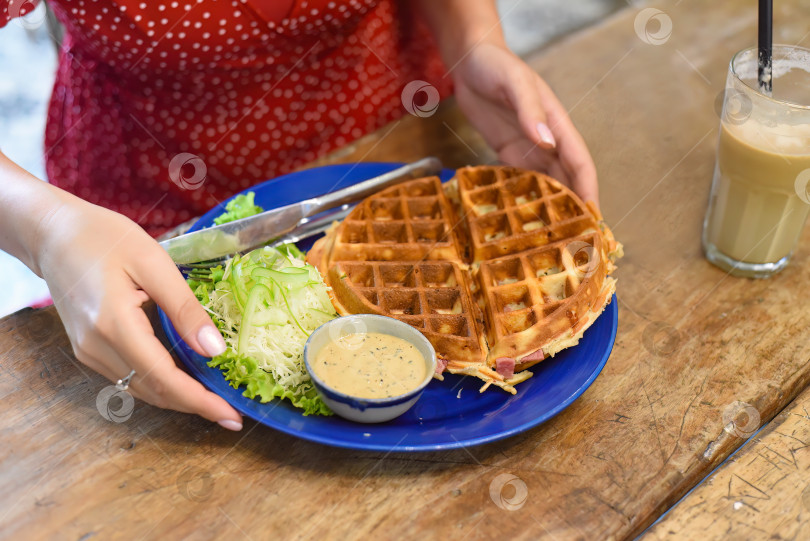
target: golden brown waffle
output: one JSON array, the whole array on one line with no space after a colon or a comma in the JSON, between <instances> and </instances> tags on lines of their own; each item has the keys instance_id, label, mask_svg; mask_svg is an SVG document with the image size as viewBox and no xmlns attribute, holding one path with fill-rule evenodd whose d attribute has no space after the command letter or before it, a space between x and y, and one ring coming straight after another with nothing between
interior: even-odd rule
<instances>
[{"instance_id":1,"label":"golden brown waffle","mask_svg":"<svg viewBox=\"0 0 810 541\"><path fill-rule=\"evenodd\" d=\"M454 210L444 195L438 176L407 182L384 190L362 201L343 222L334 243L331 255L331 261L359 261L368 260L391 261L419 261L429 259L434 260L461 261L459 246L453 227L457 222Z\"/></svg>"},{"instance_id":2,"label":"golden brown waffle","mask_svg":"<svg viewBox=\"0 0 810 541\"><path fill-rule=\"evenodd\" d=\"M458 170L456 175L463 214L465 218L473 248L473 262L480 262L544 245L552 242L575 237L588 231L597 231L597 219L572 192L550 177L538 173L510 167L467 167Z\"/></svg>"},{"instance_id":3,"label":"golden brown waffle","mask_svg":"<svg viewBox=\"0 0 810 541\"><path fill-rule=\"evenodd\" d=\"M445 359L452 359L481 365L486 362L486 349L481 310L473 302L469 287L470 278L466 265L462 263L460 243L454 228L459 222L438 178L434 177L406 182L380 192L360 203L339 226L330 231L308 254L308 259L316 264L332 289L332 300L340 314L373 313L395 317L421 330Z\"/></svg>"},{"instance_id":4,"label":"golden brown waffle","mask_svg":"<svg viewBox=\"0 0 810 541\"><path fill-rule=\"evenodd\" d=\"M314 246L308 257L324 275L339 314L370 313L389 315L419 328L429 339L450 373L473 375L513 393L515 384L531 376L525 369L564 348L575 344L609 302L615 289L612 258L622 255L621 250L595 207L583 204L574 193L546 175L508 167L470 167L457 170L456 182L442 186L436 177L407 182L367 198L341 223ZM454 207L444 190L458 203Z\"/></svg>"},{"instance_id":5,"label":"golden brown waffle","mask_svg":"<svg viewBox=\"0 0 810 541\"><path fill-rule=\"evenodd\" d=\"M592 312L599 315L614 291L613 279L606 276L606 259L596 255L602 253L602 238L597 232L587 234L497 259L482 262L476 273L479 304L486 309L488 338L491 357L517 359L517 370L522 370L542 360L520 361L524 357L542 348L545 356L557 353L548 347L558 338L579 333L592 323L588 316Z\"/></svg>"},{"instance_id":6,"label":"golden brown waffle","mask_svg":"<svg viewBox=\"0 0 810 541\"><path fill-rule=\"evenodd\" d=\"M613 269L611 257L617 246L596 209L587 207L573 192L546 175L510 167L467 167L457 171L458 192L472 247L479 306L486 311L487 335L491 358L517 359L516 370L524 369L542 360L536 356L531 360L520 360L536 351L543 350L543 357L556 353L556 342L576 336L591 324L609 301L615 287L613 280L607 276Z\"/></svg>"},{"instance_id":7,"label":"golden brown waffle","mask_svg":"<svg viewBox=\"0 0 810 541\"><path fill-rule=\"evenodd\" d=\"M331 286L336 307L341 314L372 313L392 316L419 329L445 358L474 363L485 363L486 356L481 312L473 302L469 290L467 274L455 262L427 261L400 263L386 262L337 262L329 270L326 276L327 283Z\"/></svg>"}]
</instances>

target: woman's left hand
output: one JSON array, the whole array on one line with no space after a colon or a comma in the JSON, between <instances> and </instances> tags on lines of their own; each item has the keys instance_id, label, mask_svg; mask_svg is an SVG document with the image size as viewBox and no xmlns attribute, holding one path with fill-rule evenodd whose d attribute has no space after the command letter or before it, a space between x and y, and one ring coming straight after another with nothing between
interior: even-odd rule
<instances>
[{"instance_id":1,"label":"woman's left hand","mask_svg":"<svg viewBox=\"0 0 810 541\"><path fill-rule=\"evenodd\" d=\"M594 163L583 139L574 126L563 106L543 79L504 45L485 42L474 46L451 71L455 86L455 92L459 105L474 126L497 152L500 160L511 165L545 172L569 186L584 200L591 200L598 204L598 185Z\"/></svg>"}]
</instances>

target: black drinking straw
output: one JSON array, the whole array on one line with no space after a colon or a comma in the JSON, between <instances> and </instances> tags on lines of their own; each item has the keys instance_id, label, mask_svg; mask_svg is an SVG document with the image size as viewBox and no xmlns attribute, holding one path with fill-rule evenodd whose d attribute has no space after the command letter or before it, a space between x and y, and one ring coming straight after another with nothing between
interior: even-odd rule
<instances>
[{"instance_id":1,"label":"black drinking straw","mask_svg":"<svg viewBox=\"0 0 810 541\"><path fill-rule=\"evenodd\" d=\"M758 81L761 92L770 95L772 90L772 36L773 22L772 18L773 8L772 0L759 0L758 27Z\"/></svg>"}]
</instances>

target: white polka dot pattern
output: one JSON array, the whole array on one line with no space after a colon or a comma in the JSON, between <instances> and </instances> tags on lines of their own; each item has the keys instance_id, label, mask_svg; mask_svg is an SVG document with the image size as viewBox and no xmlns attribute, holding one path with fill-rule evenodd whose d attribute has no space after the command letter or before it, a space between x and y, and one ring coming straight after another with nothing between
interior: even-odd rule
<instances>
[{"instance_id":1,"label":"white polka dot pattern","mask_svg":"<svg viewBox=\"0 0 810 541\"><path fill-rule=\"evenodd\" d=\"M139 221L154 236L212 207L235 192L291 170L388 123L404 112L400 99L402 88L415 78L433 83L445 97L451 88L431 37L404 2L396 0L53 0L49 3L66 28L46 131L47 173L52 183ZM206 180L192 189L169 178L169 162L181 152L198 156L206 165ZM29 0L0 0L0 26L28 12L35 4Z\"/></svg>"}]
</instances>

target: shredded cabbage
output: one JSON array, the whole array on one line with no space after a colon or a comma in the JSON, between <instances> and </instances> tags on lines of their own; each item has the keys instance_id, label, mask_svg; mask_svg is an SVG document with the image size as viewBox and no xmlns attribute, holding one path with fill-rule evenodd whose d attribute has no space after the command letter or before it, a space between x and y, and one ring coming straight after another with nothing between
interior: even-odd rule
<instances>
[{"instance_id":1,"label":"shredded cabbage","mask_svg":"<svg viewBox=\"0 0 810 541\"><path fill-rule=\"evenodd\" d=\"M225 353L212 359L208 365L221 367L232 387L246 386L245 396L267 402L277 397L289 399L295 406L304 409L304 414L332 414L315 391L303 360L303 350L306 339L319 326L337 316L319 271L304 261L305 255L293 244L275 248L263 247L229 261L225 268L217 267L211 271L212 282L189 280L189 284L222 333L228 347Z\"/></svg>"}]
</instances>

